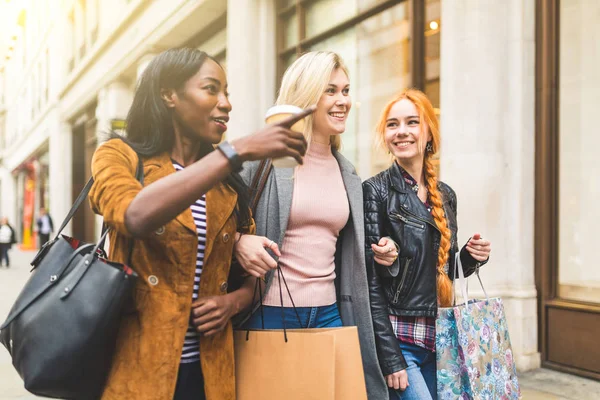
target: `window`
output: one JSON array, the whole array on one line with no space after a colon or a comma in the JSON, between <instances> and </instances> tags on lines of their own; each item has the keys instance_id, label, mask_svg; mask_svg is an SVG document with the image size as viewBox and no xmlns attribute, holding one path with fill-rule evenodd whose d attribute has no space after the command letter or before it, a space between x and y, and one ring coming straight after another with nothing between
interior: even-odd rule
<instances>
[{"instance_id":1,"label":"window","mask_svg":"<svg viewBox=\"0 0 600 400\"><path fill-rule=\"evenodd\" d=\"M600 3L581 0L560 1L559 58L559 116L558 121L559 159L559 210L558 293L561 298L600 304L600 270L596 264L596 228L600 223L600 215L597 211L597 204L600 200L600 168L597 161L597 150L600 146L600 137L597 133L596 113L600 102L600 54L597 43L600 36L600 26L597 22L597 17L600 13Z\"/></svg>"},{"instance_id":2,"label":"window","mask_svg":"<svg viewBox=\"0 0 600 400\"><path fill-rule=\"evenodd\" d=\"M439 25L434 29L419 31L417 44L424 44L425 56L422 64L426 69L417 73L425 75L425 89L435 106L439 108L439 29L440 9L439 0L428 0L424 9L412 9L410 1L358 0L280 0L278 11L278 76L280 81L285 70L303 52L313 50L331 50L341 55L349 68L353 106L348 119L346 132L342 135L342 153L355 165L361 177L366 178L388 167L390 162L387 152L374 146L374 127L385 104L404 88L412 86L414 81L412 60L413 56L414 34L413 18L418 12L421 21L435 19Z\"/></svg>"}]
</instances>

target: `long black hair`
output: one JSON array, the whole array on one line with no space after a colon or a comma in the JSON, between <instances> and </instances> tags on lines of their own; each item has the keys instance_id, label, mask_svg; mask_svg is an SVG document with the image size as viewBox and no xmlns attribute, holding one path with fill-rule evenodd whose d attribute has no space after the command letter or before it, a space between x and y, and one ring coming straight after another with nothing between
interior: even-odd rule
<instances>
[{"instance_id":1,"label":"long black hair","mask_svg":"<svg viewBox=\"0 0 600 400\"><path fill-rule=\"evenodd\" d=\"M216 60L202 51L192 48L174 48L165 51L156 56L145 69L140 79L126 120L127 124L125 138L113 132L110 137L117 137L123 140L142 157L151 157L164 152L171 152L175 139L174 129L171 111L164 102L161 96L161 89L172 89L178 92L182 91L186 82L198 72L206 60L210 59L220 65ZM238 198L237 214L238 218L238 229L248 224L250 219L249 206L249 189L238 173L231 173L224 182L237 192ZM197 156L201 158L215 150L211 144L207 143L201 147L201 153Z\"/></svg>"}]
</instances>

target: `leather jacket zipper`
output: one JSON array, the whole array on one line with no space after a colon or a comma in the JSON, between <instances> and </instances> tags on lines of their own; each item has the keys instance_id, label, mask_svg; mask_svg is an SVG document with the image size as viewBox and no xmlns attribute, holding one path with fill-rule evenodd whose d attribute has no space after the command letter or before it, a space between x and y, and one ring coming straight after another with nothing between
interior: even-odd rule
<instances>
[{"instance_id":1,"label":"leather jacket zipper","mask_svg":"<svg viewBox=\"0 0 600 400\"><path fill-rule=\"evenodd\" d=\"M435 223L421 218L418 216L410 212L408 209L404 208L404 210L405 212L419 221L430 225L436 229L437 231L441 233L439 230L439 229ZM404 221L405 218L407 221L409 220L404 217L404 219L400 218L401 219ZM392 214L394 215L401 216L400 214Z\"/></svg>"},{"instance_id":2,"label":"leather jacket zipper","mask_svg":"<svg viewBox=\"0 0 600 400\"><path fill-rule=\"evenodd\" d=\"M407 275L409 265L411 260L407 258L404 265L404 269L402 277L400 283L397 288L395 295L392 302L393 304L397 304L402 289Z\"/></svg>"},{"instance_id":3,"label":"leather jacket zipper","mask_svg":"<svg viewBox=\"0 0 600 400\"><path fill-rule=\"evenodd\" d=\"M408 225L417 227L423 229L426 227L424 226L426 225L417 223L418 222L411 221L402 215L398 213L392 213L392 216L397 218L401 220L404 223Z\"/></svg>"}]
</instances>

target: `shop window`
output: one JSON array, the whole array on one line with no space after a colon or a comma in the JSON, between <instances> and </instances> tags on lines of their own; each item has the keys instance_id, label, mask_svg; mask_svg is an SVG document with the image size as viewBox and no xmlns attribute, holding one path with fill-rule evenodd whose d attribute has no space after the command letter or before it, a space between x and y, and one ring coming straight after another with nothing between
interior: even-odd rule
<instances>
[{"instance_id":1,"label":"shop window","mask_svg":"<svg viewBox=\"0 0 600 400\"><path fill-rule=\"evenodd\" d=\"M600 137L597 133L597 111L600 104L600 58L597 44L600 33L597 17L600 13L600 3L581 0L560 1L559 103L558 133L559 139L559 208L558 295L565 299L600 304L600 270L597 266L597 228L600 224L600 214L597 210L597 205L600 200L600 169L597 159L597 153L600 146Z\"/></svg>"},{"instance_id":2,"label":"shop window","mask_svg":"<svg viewBox=\"0 0 600 400\"><path fill-rule=\"evenodd\" d=\"M414 85L412 50L414 34L412 22L415 14L419 12L419 20L428 22L435 19L438 25L433 30L419 31L418 42L425 47L424 61L419 64L425 67L417 72L423 76L424 90L430 96L435 107L439 107L439 0L428 0L424 8L416 12L409 1L357 0L297 0L299 1L279 1L278 18L280 36L278 42L278 73L279 83L286 68L304 52L312 50L331 50L341 55L349 68L353 106L348 119L347 128L342 138L342 152L356 167L360 175L365 178L389 167L390 159L386 152L375 147L374 127L385 104L403 89Z\"/></svg>"}]
</instances>

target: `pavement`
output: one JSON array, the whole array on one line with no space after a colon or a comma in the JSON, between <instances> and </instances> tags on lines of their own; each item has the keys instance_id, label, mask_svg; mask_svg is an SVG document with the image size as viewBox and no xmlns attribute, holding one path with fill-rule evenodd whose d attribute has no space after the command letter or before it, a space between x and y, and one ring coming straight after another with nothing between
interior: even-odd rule
<instances>
[{"instance_id":1,"label":"pavement","mask_svg":"<svg viewBox=\"0 0 600 400\"><path fill-rule=\"evenodd\" d=\"M522 399L527 400L600 400L600 382L546 369L538 369L519 374L519 380L522 390ZM19 292L27 280L31 269L29 263L36 253L31 251L21 251L14 247L10 253L11 261L11 268L0 267L0 323L3 322ZM10 356L4 348L0 345L0 400L27 400L42 399L28 393L24 388L22 381L12 366Z\"/></svg>"}]
</instances>

